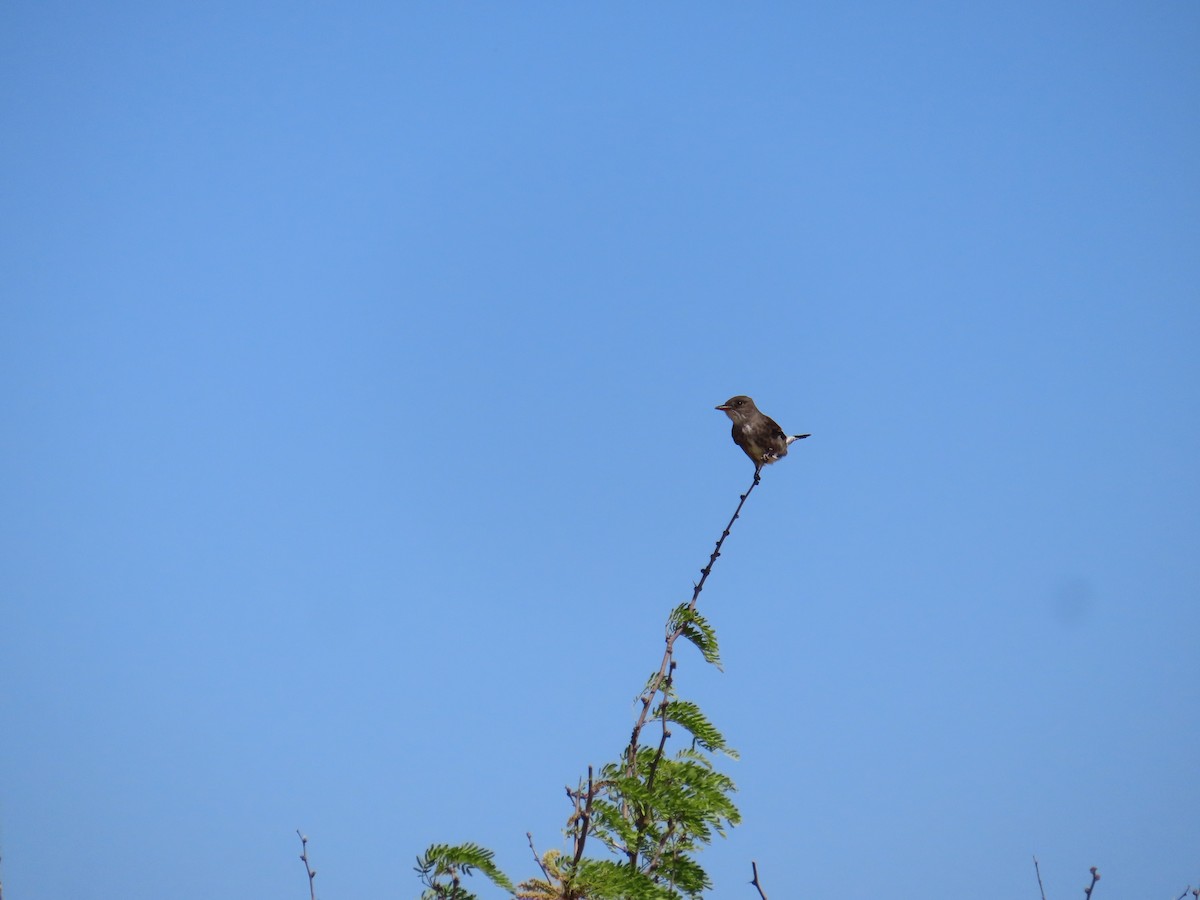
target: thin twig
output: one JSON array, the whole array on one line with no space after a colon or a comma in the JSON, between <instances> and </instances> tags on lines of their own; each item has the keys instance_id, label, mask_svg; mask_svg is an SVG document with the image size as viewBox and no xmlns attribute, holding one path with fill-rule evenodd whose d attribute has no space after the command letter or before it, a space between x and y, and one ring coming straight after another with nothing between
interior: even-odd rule
<instances>
[{"instance_id":1,"label":"thin twig","mask_svg":"<svg viewBox=\"0 0 1200 900\"><path fill-rule=\"evenodd\" d=\"M1092 881L1084 890L1086 900L1090 900L1094 887L1101 877L1097 867L1093 866L1090 870L1092 877Z\"/></svg>"},{"instance_id":2,"label":"thin twig","mask_svg":"<svg viewBox=\"0 0 1200 900\"><path fill-rule=\"evenodd\" d=\"M531 832L527 832L527 839L532 853L536 863L549 883L551 880L551 876L547 868L539 856L534 846Z\"/></svg>"},{"instance_id":3,"label":"thin twig","mask_svg":"<svg viewBox=\"0 0 1200 900\"><path fill-rule=\"evenodd\" d=\"M310 866L307 854L307 838L298 828L296 832L300 838L302 843L302 851L300 858L304 864L308 878L310 889L310 900L316 900L315 886L314 881L317 871Z\"/></svg>"},{"instance_id":4,"label":"thin twig","mask_svg":"<svg viewBox=\"0 0 1200 900\"><path fill-rule=\"evenodd\" d=\"M762 887L759 878L756 861L752 861L752 865L753 877L751 883L757 890L762 900L769 900Z\"/></svg>"},{"instance_id":5,"label":"thin twig","mask_svg":"<svg viewBox=\"0 0 1200 900\"><path fill-rule=\"evenodd\" d=\"M1040 873L1040 869L1037 857L1034 854L1033 860L1038 883L1041 896L1041 900L1046 900L1046 897Z\"/></svg>"},{"instance_id":6,"label":"thin twig","mask_svg":"<svg viewBox=\"0 0 1200 900\"><path fill-rule=\"evenodd\" d=\"M659 838L653 856L649 861L645 868L646 873L653 872L657 870L665 853L667 847L671 840L675 835L677 823L672 819L667 819L667 827Z\"/></svg>"}]
</instances>

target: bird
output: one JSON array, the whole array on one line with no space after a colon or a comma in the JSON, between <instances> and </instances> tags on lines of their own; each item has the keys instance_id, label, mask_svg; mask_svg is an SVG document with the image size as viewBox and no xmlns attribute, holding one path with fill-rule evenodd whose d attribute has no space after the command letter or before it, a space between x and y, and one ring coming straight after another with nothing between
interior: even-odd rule
<instances>
[{"instance_id":1,"label":"bird","mask_svg":"<svg viewBox=\"0 0 1200 900\"><path fill-rule=\"evenodd\" d=\"M789 445L798 440L806 438L811 434L787 435L774 420L760 411L749 396L737 395L714 408L723 412L732 420L732 439L755 464L755 483L759 478L763 465L772 464L787 455Z\"/></svg>"}]
</instances>

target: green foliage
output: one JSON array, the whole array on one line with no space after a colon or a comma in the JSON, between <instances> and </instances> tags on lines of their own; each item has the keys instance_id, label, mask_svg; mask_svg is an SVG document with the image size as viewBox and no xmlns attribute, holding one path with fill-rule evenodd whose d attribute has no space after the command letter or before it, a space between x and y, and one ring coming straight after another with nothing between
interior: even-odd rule
<instances>
[{"instance_id":1,"label":"green foliage","mask_svg":"<svg viewBox=\"0 0 1200 900\"><path fill-rule=\"evenodd\" d=\"M422 894L422 900L475 900L475 896L461 886L461 878L470 876L476 868L500 887L511 892L514 890L512 883L494 864L494 852L475 844L467 843L458 845L435 844L430 846L422 857L418 857L416 869L422 882L428 888Z\"/></svg>"},{"instance_id":2,"label":"green foliage","mask_svg":"<svg viewBox=\"0 0 1200 900\"><path fill-rule=\"evenodd\" d=\"M617 761L608 763L570 794L576 806L565 833L578 850L573 856L550 850L539 862L544 878L529 879L515 889L493 864L491 852L472 844L431 846L416 868L427 888L422 900L474 900L460 880L477 869L521 900L695 900L713 885L695 855L741 819L732 797L736 787L729 777L714 768L712 754L738 755L696 703L675 697L672 677L655 673L642 700L659 700L644 725L659 728L655 739L647 744L632 743ZM687 745L673 751L669 747L673 727L689 735ZM609 858L584 855L582 849L599 845L608 850ZM710 628L704 622L695 627L701 636ZM715 654L715 639L704 643ZM674 671L672 664L661 671Z\"/></svg>"},{"instance_id":3,"label":"green foliage","mask_svg":"<svg viewBox=\"0 0 1200 900\"><path fill-rule=\"evenodd\" d=\"M642 781L637 792L644 799L646 806L643 813L645 831L652 834L660 829L663 834L672 834L676 846L690 850L702 843L711 843L712 831L724 836L724 822L734 825L740 823L740 815L729 797L736 789L732 779L714 769L708 757L695 750L683 749L674 756L654 760L655 751L643 747L638 754L638 779ZM651 771L654 779L652 788L645 781Z\"/></svg>"},{"instance_id":4,"label":"green foliage","mask_svg":"<svg viewBox=\"0 0 1200 900\"><path fill-rule=\"evenodd\" d=\"M649 875L613 860L583 859L580 864L575 883L587 892L580 896L597 900L669 900L678 896Z\"/></svg>"},{"instance_id":5,"label":"green foliage","mask_svg":"<svg viewBox=\"0 0 1200 900\"><path fill-rule=\"evenodd\" d=\"M735 759L738 758L738 753L727 745L723 736L694 702L672 699L667 701L659 708L659 716L665 715L666 720L680 725L691 733L697 745L711 752L721 752Z\"/></svg>"},{"instance_id":6,"label":"green foliage","mask_svg":"<svg viewBox=\"0 0 1200 900\"><path fill-rule=\"evenodd\" d=\"M706 662L721 668L716 631L694 607L694 601L673 608L666 623L666 644L661 665L648 679L640 697L639 715L628 744L616 761L605 765L567 793L574 806L565 830L571 851L550 850L537 861L542 877L532 878L514 888L493 864L491 852L472 844L431 846L416 868L427 888L422 900L474 900L460 882L476 868L519 900L696 900L713 884L695 856L741 819L732 797L736 786L728 776L714 769L713 755L738 756L696 703L679 699L675 692L675 643L682 637L698 649ZM683 738L684 746L670 742Z\"/></svg>"},{"instance_id":7,"label":"green foliage","mask_svg":"<svg viewBox=\"0 0 1200 900\"><path fill-rule=\"evenodd\" d=\"M427 888L422 900L474 900L460 880L477 869L521 900L695 900L713 885L696 858L696 853L741 821L732 797L736 787L729 777L714 768L712 754L738 755L696 703L675 697L672 676L661 673L675 671L668 654L666 667L652 677L642 701L658 701L644 725L659 728L655 739L645 745L634 740L617 761L603 765L598 773L569 793L576 807L565 832L578 851L573 856L550 850L539 862L544 877L529 880L515 890L493 863L491 852L472 844L431 846L416 868ZM703 636L712 631L707 623L695 621L687 609L678 610L680 635L691 626L715 659L715 640ZM674 727L690 736L687 745L673 751L668 748ZM609 852L608 858L584 855L583 849L600 845Z\"/></svg>"},{"instance_id":8,"label":"green foliage","mask_svg":"<svg viewBox=\"0 0 1200 900\"><path fill-rule=\"evenodd\" d=\"M678 900L679 894L652 876L614 859L598 859L583 857L576 866L569 857L557 851L550 851L539 861L547 878L530 880L522 883L515 896L519 900Z\"/></svg>"},{"instance_id":9,"label":"green foliage","mask_svg":"<svg viewBox=\"0 0 1200 900\"><path fill-rule=\"evenodd\" d=\"M649 746L638 749L632 773L626 761L607 764L601 771L602 794L593 800L592 834L619 858L629 861L622 868L640 873L674 897L699 897L711 884L707 875L694 858L694 853L740 821L740 815L730 796L736 790L731 778L714 770L708 755L690 748L668 756Z\"/></svg>"},{"instance_id":10,"label":"green foliage","mask_svg":"<svg viewBox=\"0 0 1200 900\"><path fill-rule=\"evenodd\" d=\"M708 622L705 617L687 603L683 603L674 609L668 618L667 631L672 634L677 632L696 647L708 663L715 665L718 669L722 669L715 630Z\"/></svg>"}]
</instances>

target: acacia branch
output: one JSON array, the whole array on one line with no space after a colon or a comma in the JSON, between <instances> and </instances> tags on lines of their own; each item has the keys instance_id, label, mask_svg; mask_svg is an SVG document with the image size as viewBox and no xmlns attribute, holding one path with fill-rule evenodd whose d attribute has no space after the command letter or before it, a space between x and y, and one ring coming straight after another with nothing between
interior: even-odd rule
<instances>
[{"instance_id":1,"label":"acacia branch","mask_svg":"<svg viewBox=\"0 0 1200 900\"><path fill-rule=\"evenodd\" d=\"M310 900L316 900L315 887L314 881L317 871L311 868L307 854L307 838L298 828L296 832L300 838L302 843L302 851L300 858L303 862L305 867L309 883L310 891Z\"/></svg>"},{"instance_id":2,"label":"acacia branch","mask_svg":"<svg viewBox=\"0 0 1200 900\"><path fill-rule=\"evenodd\" d=\"M1093 866L1090 870L1092 877L1092 881L1084 890L1086 900L1090 900L1094 887L1101 877L1097 867Z\"/></svg>"},{"instance_id":3,"label":"acacia branch","mask_svg":"<svg viewBox=\"0 0 1200 900\"><path fill-rule=\"evenodd\" d=\"M1040 873L1040 869L1037 857L1034 854L1033 860L1038 883L1041 896L1041 900L1046 900L1046 897Z\"/></svg>"},{"instance_id":4,"label":"acacia branch","mask_svg":"<svg viewBox=\"0 0 1200 900\"><path fill-rule=\"evenodd\" d=\"M631 778L635 773L635 759L641 731L645 724L655 697L659 692L672 667L673 649L675 642L684 630L685 626L681 625L667 635L663 658L659 669L641 696L642 708L638 719L633 728L627 754L627 773ZM688 606L689 610L695 610L700 595L716 561L720 555L720 551L744 505L753 490L760 482L760 472L756 470L753 482L746 492L740 495L740 500L732 516L717 541L707 564L701 571L701 578L694 584L694 592Z\"/></svg>"},{"instance_id":5,"label":"acacia branch","mask_svg":"<svg viewBox=\"0 0 1200 900\"><path fill-rule=\"evenodd\" d=\"M751 883L757 890L760 896L761 900L769 900L762 887L759 878L756 861L752 861L752 867L753 877Z\"/></svg>"},{"instance_id":6,"label":"acacia branch","mask_svg":"<svg viewBox=\"0 0 1200 900\"><path fill-rule=\"evenodd\" d=\"M668 725L668 697L670 693L674 669L676 664L672 658L663 693L663 699L659 706L661 721L661 733L660 740L646 778L646 792L652 791L657 773L665 751L666 742L671 735ZM651 815L649 808L641 806L635 823L637 831L633 851L630 855L630 863L636 863L636 855L641 851ZM655 855L655 861L660 857L662 847ZM650 868L655 867L653 861Z\"/></svg>"},{"instance_id":7,"label":"acacia branch","mask_svg":"<svg viewBox=\"0 0 1200 900\"><path fill-rule=\"evenodd\" d=\"M675 643L687 627L686 621L668 632L665 638L665 647L659 670L654 674L640 697L641 710L632 730L629 744L626 751L626 776L631 779L637 776L637 756L641 732L648 720L656 698L662 694L661 712L663 720L663 734L648 777L648 786L652 785L654 776L664 752L666 740L669 736L667 725L666 707L675 665L673 655ZM761 480L760 471L756 469L753 481L747 491L739 496L739 502L716 542L706 566L701 569L701 577L694 585L693 595L688 605L688 611L694 611L701 593L723 546L751 493ZM625 848L631 866L636 867L642 837L646 828L646 810L637 810L634 824L637 830L637 839L634 846ZM622 803L622 815L629 819L634 813L623 798Z\"/></svg>"},{"instance_id":8,"label":"acacia branch","mask_svg":"<svg viewBox=\"0 0 1200 900\"><path fill-rule=\"evenodd\" d=\"M668 674L663 692L663 699L659 706L662 731L658 747L648 773L646 785L648 790L652 789L659 766L664 754L666 742L671 733L668 726L668 700L673 680L673 674L676 664L673 658L670 663Z\"/></svg>"}]
</instances>

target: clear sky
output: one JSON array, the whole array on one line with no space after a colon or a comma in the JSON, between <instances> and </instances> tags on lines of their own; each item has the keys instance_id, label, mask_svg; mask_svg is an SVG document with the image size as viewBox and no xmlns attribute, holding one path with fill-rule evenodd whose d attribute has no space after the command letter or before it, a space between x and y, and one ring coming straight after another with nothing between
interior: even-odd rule
<instances>
[{"instance_id":1,"label":"clear sky","mask_svg":"<svg viewBox=\"0 0 1200 900\"><path fill-rule=\"evenodd\" d=\"M321 900L416 897L413 858L431 842L478 841L518 880L535 874L524 834L555 848L569 810L562 787L621 752L670 607L684 599L752 472L715 404L745 392L789 430L814 432L754 492L701 599L723 643L723 674L684 647L676 685L708 712L743 757L729 764L745 823L703 856L720 898L748 898L751 858L773 898L1038 898L1031 856L1039 855L1049 900L1078 897L1094 864L1104 875L1093 900L1172 899L1200 879L1200 7L1195 3L406 3L250 2L88 4L47 1L0 6L0 872L9 900L307 897L295 828L307 832Z\"/></svg>"}]
</instances>

